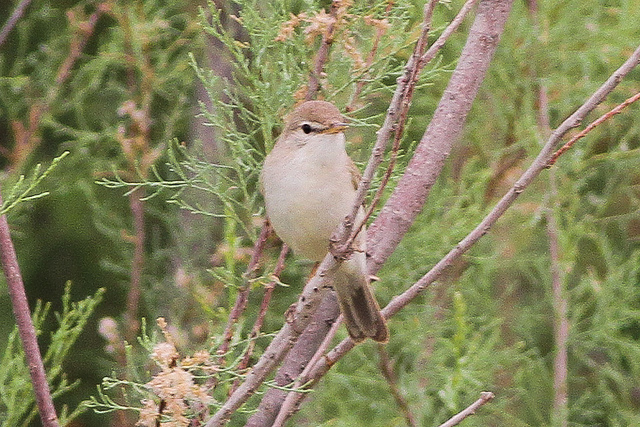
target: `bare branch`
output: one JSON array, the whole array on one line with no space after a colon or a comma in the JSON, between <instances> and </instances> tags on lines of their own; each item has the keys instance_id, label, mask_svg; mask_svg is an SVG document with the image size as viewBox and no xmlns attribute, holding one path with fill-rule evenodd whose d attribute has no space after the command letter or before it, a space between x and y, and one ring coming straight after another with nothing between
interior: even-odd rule
<instances>
[{"instance_id":1,"label":"bare branch","mask_svg":"<svg viewBox=\"0 0 640 427\"><path fill-rule=\"evenodd\" d=\"M12 30L17 24L20 19L31 2L31 0L23 0L15 7L14 11L5 24L0 32L0 48L4 43L9 34Z\"/></svg>"},{"instance_id":2,"label":"bare branch","mask_svg":"<svg viewBox=\"0 0 640 427\"><path fill-rule=\"evenodd\" d=\"M59 94L64 84L70 77L72 68L81 56L86 44L93 33L99 17L109 9L108 3L101 3L85 22L79 22L73 10L67 11L67 18L74 31L70 44L68 55L60 66L56 73L55 82L50 88L46 96L39 101L31 105L26 123L16 121L12 123L15 142L14 148L7 156L10 162L10 168L17 170L21 165L40 143L38 132L42 118L50 111L51 107Z\"/></svg>"},{"instance_id":3,"label":"bare branch","mask_svg":"<svg viewBox=\"0 0 640 427\"><path fill-rule=\"evenodd\" d=\"M283 427L288 418L297 411L296 404L297 400L296 396L300 394L306 389L303 389L308 381L308 377L312 367L324 354L328 349L338 329L341 324L342 316L339 316L339 318L332 326L319 347L309 361L305 368L297 378L292 387L293 391L290 391L286 396L273 423L268 424L272 427ZM244 427L250 427L248 425Z\"/></svg>"},{"instance_id":4,"label":"bare branch","mask_svg":"<svg viewBox=\"0 0 640 427\"><path fill-rule=\"evenodd\" d=\"M274 338L260 359L246 377L244 382L229 398L213 417L206 423L206 427L222 426L227 423L232 414L252 395L281 361L310 323L314 313L330 289L330 285L326 282L325 278L333 274L338 265L337 261L328 253L318 268L314 277L307 283L296 304L292 306L287 314L287 322Z\"/></svg>"},{"instance_id":5,"label":"bare branch","mask_svg":"<svg viewBox=\"0 0 640 427\"><path fill-rule=\"evenodd\" d=\"M547 164L547 167L554 165L558 158L572 147L577 141L585 136L589 133L596 127L622 111L625 108L631 104L640 100L640 92L626 100L592 122L587 127L572 138L554 153L552 157Z\"/></svg>"},{"instance_id":6,"label":"bare branch","mask_svg":"<svg viewBox=\"0 0 640 427\"><path fill-rule=\"evenodd\" d=\"M362 221L354 229L351 233L350 240L345 243L349 246L353 240L372 214L385 189L394 168L401 140L407 120L408 113L413 95L420 73L424 66L432 60L448 39L456 30L473 7L480 0L467 0L459 12L432 46L425 52L426 44L433 11L438 0L432 0L425 5L423 31L416 44L412 59L416 66L410 68L409 83L404 88L398 120L394 130L394 138L389 165Z\"/></svg>"},{"instance_id":7,"label":"bare branch","mask_svg":"<svg viewBox=\"0 0 640 427\"><path fill-rule=\"evenodd\" d=\"M246 283L239 291L232 309L230 312L223 336L223 341L217 351L219 357L219 363L224 363L224 356L228 351L233 335L233 328L244 311L247 304L250 287L249 283ZM251 278L258 266L258 264L268 237L271 233L272 229L267 219L265 220L258 238L255 243L249 263L246 270L245 276L247 279Z\"/></svg>"},{"instance_id":8,"label":"bare branch","mask_svg":"<svg viewBox=\"0 0 640 427\"><path fill-rule=\"evenodd\" d=\"M11 299L13 312L15 317L34 389L36 401L42 422L44 427L59 427L58 419L53 402L37 340L37 334L31 318L31 312L28 302L17 258L11 237L6 215L1 215L0 220L0 260L8 286L8 290ZM0 207L2 204L2 198L0 194Z\"/></svg>"},{"instance_id":9,"label":"bare branch","mask_svg":"<svg viewBox=\"0 0 640 427\"><path fill-rule=\"evenodd\" d=\"M554 327L555 352L553 373L554 383L553 413L554 425L564 427L568 425L567 415L568 391L567 387L568 367L568 360L567 345L569 334L569 323L567 315L568 303L564 286L564 280L560 266L560 251L558 239L559 230L553 206L556 202L557 194L557 189L555 181L555 173L553 169L550 174L551 199L548 201L545 215L547 224L547 234L549 242L550 266L554 310L555 314L553 323Z\"/></svg>"},{"instance_id":10,"label":"bare branch","mask_svg":"<svg viewBox=\"0 0 640 427\"><path fill-rule=\"evenodd\" d=\"M293 388L300 384L304 384L303 378L306 378L309 368L314 365L316 360L323 355L326 350L324 343L331 339L340 323L336 320L339 316L339 309L335 293L329 293L320 305L314 315L311 323L285 358L275 377L275 383L280 387L290 387L294 379L298 378L298 382L294 384ZM281 388L270 388L262 399L256 413L251 416L245 427L252 427L271 426L280 412L285 411L284 407L295 392L288 392Z\"/></svg>"},{"instance_id":11,"label":"bare branch","mask_svg":"<svg viewBox=\"0 0 640 427\"><path fill-rule=\"evenodd\" d=\"M368 54L363 69L368 70L373 63L377 53L380 42L386 31L383 26L378 26L376 32L372 47ZM357 82L354 90L350 98L350 101L345 108L345 112L350 112L356 109L356 103L367 82L366 71ZM384 16L387 17L393 6L393 1L388 1ZM430 0L430 3L436 4L438 0Z\"/></svg>"},{"instance_id":12,"label":"bare branch","mask_svg":"<svg viewBox=\"0 0 640 427\"><path fill-rule=\"evenodd\" d=\"M468 407L450 419L446 422L440 425L439 427L452 427L457 425L466 418L474 414L482 406L487 403L494 398L494 394L490 392L482 392L480 398Z\"/></svg>"},{"instance_id":13,"label":"bare branch","mask_svg":"<svg viewBox=\"0 0 640 427\"><path fill-rule=\"evenodd\" d=\"M569 321L567 315L568 302L564 286L564 276L560 264L561 255L559 241L560 230L558 226L556 212L558 208L558 194L556 180L556 170L552 168L549 172L549 189L548 194L545 198L545 209L546 227L549 246L549 266L552 288L554 311L554 336L555 352L553 368L553 385L554 394L553 399L552 424L559 427L568 427L568 390L567 386L568 368L568 360L567 345L569 333ZM540 134L546 139L551 133L547 88L541 83L538 92L538 125ZM536 31L540 32L538 21L538 5L537 0L528 0L529 14L533 20Z\"/></svg>"},{"instance_id":14,"label":"bare branch","mask_svg":"<svg viewBox=\"0 0 640 427\"><path fill-rule=\"evenodd\" d=\"M392 195L368 231L368 239L367 246L370 250L369 272L375 274L394 250L421 210L433 185L440 173L453 144L457 141L462 132L466 118L493 56L510 10L513 0L485 0L480 2L477 15L459 61L432 119L402 177Z\"/></svg>"},{"instance_id":15,"label":"bare branch","mask_svg":"<svg viewBox=\"0 0 640 427\"><path fill-rule=\"evenodd\" d=\"M413 414L410 409L406 400L399 389L397 376L394 371L390 357L384 346L378 344L378 352L380 360L379 362L380 370L388 385L392 395L403 414L407 425L411 427L417 427L418 425Z\"/></svg>"},{"instance_id":16,"label":"bare branch","mask_svg":"<svg viewBox=\"0 0 640 427\"><path fill-rule=\"evenodd\" d=\"M260 309L250 335L250 339L248 347L241 361L237 367L237 371L242 371L248 367L255 345L255 339L259 336L269 305L273 292L277 284L276 277L277 279L284 269L286 256L289 250L286 244L283 243L279 257L273 272L274 279L265 285L263 298L260 307ZM237 387L240 381L241 380L236 380L231 390L232 393ZM244 303L246 306L246 299Z\"/></svg>"},{"instance_id":17,"label":"bare branch","mask_svg":"<svg viewBox=\"0 0 640 427\"><path fill-rule=\"evenodd\" d=\"M320 88L320 78L324 71L324 66L328 59L329 51L334 39L334 35L338 18L338 10L341 2L337 0L333 0L331 6L329 15L333 18L333 22L328 25L326 31L323 35L320 47L316 55L314 63L314 68L310 74L308 89L305 98L307 100L311 100L315 98Z\"/></svg>"}]
</instances>

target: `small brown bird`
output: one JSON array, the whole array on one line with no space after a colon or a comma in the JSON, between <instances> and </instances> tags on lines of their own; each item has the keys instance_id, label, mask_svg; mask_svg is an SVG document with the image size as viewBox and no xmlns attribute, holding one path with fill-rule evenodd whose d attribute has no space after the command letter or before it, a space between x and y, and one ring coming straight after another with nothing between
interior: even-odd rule
<instances>
[{"instance_id":1,"label":"small brown bird","mask_svg":"<svg viewBox=\"0 0 640 427\"><path fill-rule=\"evenodd\" d=\"M360 176L357 168L346 152L344 130L347 126L342 115L333 104L323 101L307 101L298 106L286 119L285 127L275 146L266 158L260 179L268 217L276 233L298 255L314 261L321 261L328 252L330 236L349 213L353 205ZM333 283L349 335L357 343L368 337L380 342L387 342L389 333L387 326L370 286L366 266L366 230L362 229L354 241L355 252L336 269ZM361 207L356 223L365 215Z\"/></svg>"}]
</instances>

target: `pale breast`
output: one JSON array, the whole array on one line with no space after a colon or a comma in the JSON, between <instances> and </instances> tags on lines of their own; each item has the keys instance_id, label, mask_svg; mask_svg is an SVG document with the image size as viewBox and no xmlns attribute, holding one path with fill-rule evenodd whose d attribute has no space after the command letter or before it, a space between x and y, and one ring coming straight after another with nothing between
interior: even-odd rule
<instances>
[{"instance_id":1,"label":"pale breast","mask_svg":"<svg viewBox=\"0 0 640 427\"><path fill-rule=\"evenodd\" d=\"M316 261L321 260L327 253L330 236L339 224L348 215L355 198L355 193L347 167L349 160L346 153L330 162L315 162L310 167L301 153L292 153L287 162L287 167L275 171L267 158L262 176L262 182L267 214L278 236L300 256Z\"/></svg>"}]
</instances>

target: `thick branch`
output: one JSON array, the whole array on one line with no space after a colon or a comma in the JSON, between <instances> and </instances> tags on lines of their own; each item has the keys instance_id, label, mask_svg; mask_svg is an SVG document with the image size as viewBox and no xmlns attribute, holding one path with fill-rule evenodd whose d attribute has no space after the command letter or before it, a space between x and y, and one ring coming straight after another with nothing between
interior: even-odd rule
<instances>
[{"instance_id":1,"label":"thick branch","mask_svg":"<svg viewBox=\"0 0 640 427\"><path fill-rule=\"evenodd\" d=\"M276 385L287 386L294 388L300 388L306 381L306 376L311 366L329 349L331 340L334 336L340 324L339 317L339 311L336 294L331 292L324 300L314 315L314 320L301 337L294 348L288 354L276 376ZM293 409L295 401L288 404L292 393L283 389L271 388L261 402L257 412L244 427L280 427L285 423ZM315 340L323 337L319 347Z\"/></svg>"},{"instance_id":2,"label":"thick branch","mask_svg":"<svg viewBox=\"0 0 640 427\"><path fill-rule=\"evenodd\" d=\"M0 220L0 259L7 283L12 305L13 312L15 317L34 389L36 401L42 422L44 427L58 427L59 423L53 402L37 340L37 334L31 318L28 302L14 246L11 239L9 226L5 215L1 215ZM2 204L2 198L0 194L0 207Z\"/></svg>"},{"instance_id":3,"label":"thick branch","mask_svg":"<svg viewBox=\"0 0 640 427\"><path fill-rule=\"evenodd\" d=\"M375 273L393 252L421 210L436 180L453 145L460 138L466 118L494 54L510 10L513 0L485 0L479 3L477 15L457 66L444 93L431 121L422 138L404 174L390 198L369 230L367 246L370 250L369 272Z\"/></svg>"}]
</instances>

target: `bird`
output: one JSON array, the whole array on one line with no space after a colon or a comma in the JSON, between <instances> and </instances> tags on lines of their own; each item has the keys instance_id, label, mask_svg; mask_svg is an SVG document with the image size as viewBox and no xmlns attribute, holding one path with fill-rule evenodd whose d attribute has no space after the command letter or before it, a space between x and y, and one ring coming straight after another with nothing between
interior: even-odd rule
<instances>
[{"instance_id":1,"label":"bird","mask_svg":"<svg viewBox=\"0 0 640 427\"><path fill-rule=\"evenodd\" d=\"M316 100L302 102L286 117L283 130L270 153L266 156L260 176L260 187L264 198L266 215L278 237L291 248L297 256L318 262L322 260L328 252L332 234L353 208L360 176L359 170L346 151L344 130L348 127L348 123L335 105L326 101ZM387 342L389 337L388 327L372 290L366 264L366 230L364 226L353 241L354 252L340 264L333 275L333 285L348 333L353 341L362 343L367 337L379 342ZM355 219L358 224L364 217L364 211L361 206Z\"/></svg>"}]
</instances>

